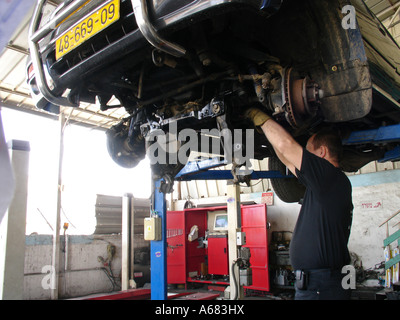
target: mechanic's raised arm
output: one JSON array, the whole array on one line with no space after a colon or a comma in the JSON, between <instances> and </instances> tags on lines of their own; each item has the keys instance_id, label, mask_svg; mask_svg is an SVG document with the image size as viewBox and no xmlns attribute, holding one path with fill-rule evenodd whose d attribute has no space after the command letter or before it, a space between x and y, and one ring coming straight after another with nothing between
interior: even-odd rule
<instances>
[{"instance_id":1,"label":"mechanic's raised arm","mask_svg":"<svg viewBox=\"0 0 400 320\"><path fill-rule=\"evenodd\" d=\"M261 127L265 135L273 147L276 154L282 163L296 176L295 168L299 169L300 171L303 153L303 148L295 140L281 125L276 122L269 116L257 108L251 108L246 111L246 117L252 121L256 127Z\"/></svg>"},{"instance_id":2,"label":"mechanic's raised arm","mask_svg":"<svg viewBox=\"0 0 400 320\"><path fill-rule=\"evenodd\" d=\"M302 159L303 153L303 149L285 129L274 120L270 119L264 123L261 127L265 135L273 147L276 154L282 163L284 163L289 170L295 175L296 175L295 169L300 170L301 166Z\"/></svg>"}]
</instances>

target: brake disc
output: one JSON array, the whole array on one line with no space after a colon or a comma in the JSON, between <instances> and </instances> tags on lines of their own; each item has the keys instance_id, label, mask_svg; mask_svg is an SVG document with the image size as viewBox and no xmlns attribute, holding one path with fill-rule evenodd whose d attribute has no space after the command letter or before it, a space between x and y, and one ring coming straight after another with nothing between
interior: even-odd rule
<instances>
[{"instance_id":1,"label":"brake disc","mask_svg":"<svg viewBox=\"0 0 400 320\"><path fill-rule=\"evenodd\" d=\"M294 72L293 68L287 68L284 73L284 86L285 108L285 117L289 124L294 128L300 127L306 119L315 116L320 106L323 95L323 92L318 85L307 77L301 79L295 70Z\"/></svg>"}]
</instances>

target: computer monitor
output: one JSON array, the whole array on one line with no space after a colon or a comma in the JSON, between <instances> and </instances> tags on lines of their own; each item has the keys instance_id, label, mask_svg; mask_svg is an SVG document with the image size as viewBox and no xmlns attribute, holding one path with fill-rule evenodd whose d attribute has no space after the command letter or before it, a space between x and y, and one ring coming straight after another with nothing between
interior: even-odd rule
<instances>
[{"instance_id":1,"label":"computer monitor","mask_svg":"<svg viewBox=\"0 0 400 320\"><path fill-rule=\"evenodd\" d=\"M221 213L215 215L214 226L214 230L217 231L227 231L228 229L228 217L227 213Z\"/></svg>"}]
</instances>

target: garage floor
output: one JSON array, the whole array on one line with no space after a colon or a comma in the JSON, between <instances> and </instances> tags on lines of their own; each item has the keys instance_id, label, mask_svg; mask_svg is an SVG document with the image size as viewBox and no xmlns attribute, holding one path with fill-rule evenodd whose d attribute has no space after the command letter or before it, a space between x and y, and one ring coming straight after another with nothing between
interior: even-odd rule
<instances>
[{"instance_id":1,"label":"garage floor","mask_svg":"<svg viewBox=\"0 0 400 320\"><path fill-rule=\"evenodd\" d=\"M196 288L184 289L186 288L172 288L168 290L168 300L176 300L183 301L192 300L196 301L213 300L224 300L224 292L216 288L209 289L208 285L203 285ZM131 289L126 291L98 294L72 299L73 300L150 300L151 294L150 289L145 286L145 288L135 289ZM391 289L384 289L377 287L371 287L357 286L357 289L353 291L351 300L399 300L400 296L399 291L394 291ZM277 290L272 293L253 292L247 294L244 300L294 300L294 289L283 289L281 290Z\"/></svg>"}]
</instances>

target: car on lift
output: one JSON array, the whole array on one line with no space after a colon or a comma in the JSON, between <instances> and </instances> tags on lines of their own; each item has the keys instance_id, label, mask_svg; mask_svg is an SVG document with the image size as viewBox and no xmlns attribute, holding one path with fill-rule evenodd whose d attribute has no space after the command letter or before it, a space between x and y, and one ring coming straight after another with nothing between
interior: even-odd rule
<instances>
[{"instance_id":1,"label":"car on lift","mask_svg":"<svg viewBox=\"0 0 400 320\"><path fill-rule=\"evenodd\" d=\"M38 107L56 113L60 106L78 107L81 102L98 103L101 110L123 107L129 116L107 131L107 147L112 158L121 166L131 168L136 166L145 156L155 132L168 132L172 123L178 131L189 128L195 130L200 135L204 129L247 129L253 126L244 115L247 108L256 106L270 114L303 145L311 134L322 127L328 126L338 130L345 140L352 132L399 124L400 119L399 90L400 50L395 40L362 0L347 1L291 0L112 0L105 1L67 0L61 3L47 21L41 21L46 0L40 0L34 12L30 30L30 61L27 67L27 79ZM342 165L343 171L354 172L369 162L381 159L385 153L398 147L396 141L377 144L364 142L346 145ZM304 189L295 178L287 179L272 179L274 190L283 201L296 202L303 196ZM254 159L269 158L269 170L285 171L263 134L256 132L254 139ZM153 176L171 182L186 163L152 163ZM117 106L108 104L113 96L120 102ZM245 142L239 149L246 149Z\"/></svg>"}]
</instances>

